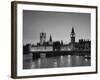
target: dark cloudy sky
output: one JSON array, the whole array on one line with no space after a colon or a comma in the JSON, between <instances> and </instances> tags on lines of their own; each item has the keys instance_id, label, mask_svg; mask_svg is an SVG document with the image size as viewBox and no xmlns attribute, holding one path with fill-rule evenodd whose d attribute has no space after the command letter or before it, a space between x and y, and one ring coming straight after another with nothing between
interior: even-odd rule
<instances>
[{"instance_id":1,"label":"dark cloudy sky","mask_svg":"<svg viewBox=\"0 0 100 80\"><path fill-rule=\"evenodd\" d=\"M33 44L31 43L36 43L40 41L40 32L46 32L46 39L48 42L50 35L51 34L53 42L54 41L59 41L63 40L64 43L69 43L70 41L70 35L72 28L73 26L74 28L74 30L76 34L76 41L77 43L79 39L83 39L90 40L91 36L90 38L90 31L91 33L90 29L91 29L90 27L91 25L90 21L91 15L87 13L77 13L61 12L55 12L41 11L37 11L23 10L23 43L25 44L29 43Z\"/></svg>"}]
</instances>

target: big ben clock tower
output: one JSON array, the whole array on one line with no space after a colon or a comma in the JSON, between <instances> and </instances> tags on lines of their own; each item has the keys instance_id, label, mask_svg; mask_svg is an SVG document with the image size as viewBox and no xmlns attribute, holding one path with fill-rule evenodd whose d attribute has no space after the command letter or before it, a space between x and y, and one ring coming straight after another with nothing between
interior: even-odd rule
<instances>
[{"instance_id":1,"label":"big ben clock tower","mask_svg":"<svg viewBox=\"0 0 100 80\"><path fill-rule=\"evenodd\" d=\"M70 36L71 40L71 50L74 50L75 46L75 34L73 26L72 29Z\"/></svg>"},{"instance_id":2,"label":"big ben clock tower","mask_svg":"<svg viewBox=\"0 0 100 80\"><path fill-rule=\"evenodd\" d=\"M75 43L75 35L74 28L72 26L72 31L70 35L71 39L71 43Z\"/></svg>"}]
</instances>

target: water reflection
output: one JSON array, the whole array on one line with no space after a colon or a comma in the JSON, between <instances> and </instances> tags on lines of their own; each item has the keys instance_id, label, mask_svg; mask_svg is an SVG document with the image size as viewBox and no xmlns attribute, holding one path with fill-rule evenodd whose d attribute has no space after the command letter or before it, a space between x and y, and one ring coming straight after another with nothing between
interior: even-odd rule
<instances>
[{"instance_id":1,"label":"water reflection","mask_svg":"<svg viewBox=\"0 0 100 80\"><path fill-rule=\"evenodd\" d=\"M68 55L67 58L67 62L68 66L66 67L70 67L71 65L71 55Z\"/></svg>"},{"instance_id":2,"label":"water reflection","mask_svg":"<svg viewBox=\"0 0 100 80\"><path fill-rule=\"evenodd\" d=\"M60 67L64 62L64 59L63 61L64 57L62 56L60 56L60 61L59 59L60 63Z\"/></svg>"},{"instance_id":3,"label":"water reflection","mask_svg":"<svg viewBox=\"0 0 100 80\"><path fill-rule=\"evenodd\" d=\"M67 67L82 66L90 66L91 64L91 59L85 59L84 56L70 55L59 56L53 57L47 57L49 58L45 57L41 57L35 60L32 59L32 54L24 54L23 61L23 69L27 69L42 68L48 68L63 67Z\"/></svg>"},{"instance_id":4,"label":"water reflection","mask_svg":"<svg viewBox=\"0 0 100 80\"><path fill-rule=\"evenodd\" d=\"M57 67L58 65L56 59L54 59L53 63L53 67Z\"/></svg>"}]
</instances>

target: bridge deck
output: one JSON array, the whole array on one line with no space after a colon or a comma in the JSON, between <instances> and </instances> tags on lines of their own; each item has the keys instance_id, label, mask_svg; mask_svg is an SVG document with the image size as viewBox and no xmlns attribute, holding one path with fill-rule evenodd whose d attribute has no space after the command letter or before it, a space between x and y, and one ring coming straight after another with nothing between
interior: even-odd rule
<instances>
[{"instance_id":1,"label":"bridge deck","mask_svg":"<svg viewBox=\"0 0 100 80\"><path fill-rule=\"evenodd\" d=\"M91 56L90 51L34 51L36 52L31 52L33 55L33 59L37 59L38 58L43 54L45 54L46 57L54 56L67 55L78 55L82 56L89 55L90 57L90 54Z\"/></svg>"},{"instance_id":2,"label":"bridge deck","mask_svg":"<svg viewBox=\"0 0 100 80\"><path fill-rule=\"evenodd\" d=\"M50 54L50 53L53 54L53 53L60 54L90 54L90 51L31 51L31 53L36 54L34 53L41 54L41 53Z\"/></svg>"}]
</instances>

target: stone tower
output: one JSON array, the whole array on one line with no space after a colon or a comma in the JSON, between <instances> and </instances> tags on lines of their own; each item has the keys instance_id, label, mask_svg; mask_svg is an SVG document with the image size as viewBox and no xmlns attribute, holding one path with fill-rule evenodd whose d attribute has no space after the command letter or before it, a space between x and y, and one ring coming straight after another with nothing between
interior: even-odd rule
<instances>
[{"instance_id":1,"label":"stone tower","mask_svg":"<svg viewBox=\"0 0 100 80\"><path fill-rule=\"evenodd\" d=\"M75 34L73 26L72 29L70 36L71 40L71 50L74 50L75 46Z\"/></svg>"},{"instance_id":2,"label":"stone tower","mask_svg":"<svg viewBox=\"0 0 100 80\"><path fill-rule=\"evenodd\" d=\"M71 41L71 43L75 43L75 35L74 28L72 26L72 31L70 35Z\"/></svg>"},{"instance_id":3,"label":"stone tower","mask_svg":"<svg viewBox=\"0 0 100 80\"><path fill-rule=\"evenodd\" d=\"M50 37L49 42L52 42L52 38L50 33Z\"/></svg>"},{"instance_id":4,"label":"stone tower","mask_svg":"<svg viewBox=\"0 0 100 80\"><path fill-rule=\"evenodd\" d=\"M42 32L41 34L40 32L40 45L43 45L46 41L46 33Z\"/></svg>"},{"instance_id":5,"label":"stone tower","mask_svg":"<svg viewBox=\"0 0 100 80\"><path fill-rule=\"evenodd\" d=\"M50 45L54 44L52 42L52 37L50 33L49 44Z\"/></svg>"}]
</instances>

